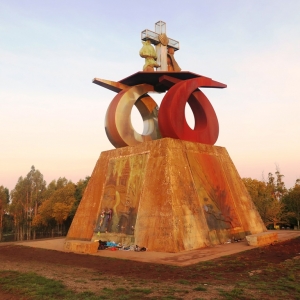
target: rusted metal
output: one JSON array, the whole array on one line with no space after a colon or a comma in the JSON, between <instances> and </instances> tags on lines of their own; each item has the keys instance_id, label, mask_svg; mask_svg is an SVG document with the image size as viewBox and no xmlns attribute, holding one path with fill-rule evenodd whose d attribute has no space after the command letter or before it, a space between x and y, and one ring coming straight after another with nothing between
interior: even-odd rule
<instances>
[{"instance_id":1,"label":"rusted metal","mask_svg":"<svg viewBox=\"0 0 300 300\"><path fill-rule=\"evenodd\" d=\"M169 88L169 86L165 86L161 81L164 75L165 76L171 77L175 79L184 80L201 77L205 77L204 76L194 73L188 71L174 72L161 71L158 71L154 72L137 72L119 81L119 83L126 84L124 85L132 86L145 83L153 85L156 92L162 93L166 92ZM226 87L226 85L223 86Z\"/></svg>"},{"instance_id":2,"label":"rusted metal","mask_svg":"<svg viewBox=\"0 0 300 300\"><path fill-rule=\"evenodd\" d=\"M153 91L153 86L145 84L135 86L126 88L115 96L108 108L105 119L105 129L109 140L116 148L135 145L141 142L153 140L161 138L157 123L158 108L156 103L150 96L146 95L148 91ZM133 105L137 107L142 116L144 124L144 129L142 135L135 131L132 125L130 116Z\"/></svg>"},{"instance_id":3,"label":"rusted metal","mask_svg":"<svg viewBox=\"0 0 300 300\"><path fill-rule=\"evenodd\" d=\"M169 137L189 141L203 143L213 145L217 140L219 132L219 126L216 114L211 104L203 92L198 89L198 87L224 87L224 85L205 77L201 77L183 81L181 81L172 86L163 99L159 111L158 122L161 133L163 137ZM185 116L185 107L187 102L189 103L195 118L195 128L193 129L187 124Z\"/></svg>"},{"instance_id":4,"label":"rusted metal","mask_svg":"<svg viewBox=\"0 0 300 300\"><path fill-rule=\"evenodd\" d=\"M129 87L128 85L118 82L111 81L103 79L95 78L94 77L93 83L94 83L108 89L117 93L118 93L123 90Z\"/></svg>"}]
</instances>

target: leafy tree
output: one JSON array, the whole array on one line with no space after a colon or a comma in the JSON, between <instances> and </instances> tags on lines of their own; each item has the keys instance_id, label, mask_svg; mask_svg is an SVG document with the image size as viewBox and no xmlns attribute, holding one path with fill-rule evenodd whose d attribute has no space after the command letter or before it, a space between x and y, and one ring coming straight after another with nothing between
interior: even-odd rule
<instances>
[{"instance_id":1,"label":"leafy tree","mask_svg":"<svg viewBox=\"0 0 300 300\"><path fill-rule=\"evenodd\" d=\"M21 176L18 181L15 187L11 193L11 199L10 212L14 218L14 225L15 229L16 239L21 240L25 238L31 239L32 234L34 239L36 234L34 227L32 231L32 220L35 216L37 214L38 208L41 204L43 200L43 194L45 190L46 184L40 171L36 170L34 166L32 166L30 171L24 178Z\"/></svg>"},{"instance_id":2,"label":"leafy tree","mask_svg":"<svg viewBox=\"0 0 300 300\"><path fill-rule=\"evenodd\" d=\"M268 180L267 182L249 178L244 178L243 181L249 193L261 216L263 221L266 225L273 224L274 228L277 223L284 222L288 222L288 218L290 217L290 212L286 211L285 206L283 202L283 198L287 192L285 185L282 179L284 177L277 168L275 175L276 175L276 179L271 172L268 175Z\"/></svg>"},{"instance_id":3,"label":"leafy tree","mask_svg":"<svg viewBox=\"0 0 300 300\"><path fill-rule=\"evenodd\" d=\"M32 224L35 227L43 226L47 227L51 220L52 216L52 203L50 199L46 199L40 206L38 209L38 213L37 214L34 218Z\"/></svg>"},{"instance_id":4,"label":"leafy tree","mask_svg":"<svg viewBox=\"0 0 300 300\"><path fill-rule=\"evenodd\" d=\"M60 178L56 181L53 181L49 184L45 194L47 198L41 205L38 210L38 214L34 217L33 222L34 227L47 226L50 224L56 224L62 228L63 223L69 216L75 201L76 201L74 196L75 192L75 185L70 181L65 178Z\"/></svg>"},{"instance_id":5,"label":"leafy tree","mask_svg":"<svg viewBox=\"0 0 300 300\"><path fill-rule=\"evenodd\" d=\"M4 217L8 207L9 201L9 190L3 186L0 186L0 242L3 238L4 224Z\"/></svg>"},{"instance_id":6,"label":"leafy tree","mask_svg":"<svg viewBox=\"0 0 300 300\"><path fill-rule=\"evenodd\" d=\"M287 190L283 181L283 179L284 175L281 174L278 167L277 167L275 172L276 178L274 177L272 173L269 173L268 176L268 180L267 185L269 188L272 194L272 197L279 201L281 201L283 197L287 192Z\"/></svg>"},{"instance_id":7,"label":"leafy tree","mask_svg":"<svg viewBox=\"0 0 300 300\"><path fill-rule=\"evenodd\" d=\"M31 239L35 239L37 231L43 234L53 232L56 225L59 230L64 228L70 224L74 216L81 199L90 177L81 180L75 185L64 177L59 178L50 182L47 187L40 170L36 170L33 165L28 173L25 177L20 177L15 187L11 192L11 202L9 205L9 220L13 219L13 224L16 240ZM0 205L0 212L4 211Z\"/></svg>"},{"instance_id":8,"label":"leafy tree","mask_svg":"<svg viewBox=\"0 0 300 300\"><path fill-rule=\"evenodd\" d=\"M53 194L52 200L54 204L53 207L52 216L56 221L59 225L62 225L63 221L65 221L70 213L74 203L76 200L74 196L75 192L75 185L70 182L65 186L56 191L57 192Z\"/></svg>"},{"instance_id":9,"label":"leafy tree","mask_svg":"<svg viewBox=\"0 0 300 300\"><path fill-rule=\"evenodd\" d=\"M29 198L28 225L27 238L30 239L32 220L37 214L38 208L41 204L43 200L43 194L45 191L46 187L46 183L43 178L43 176L38 169L37 171L34 166L32 166L30 171L27 175L26 177L28 181L28 193L30 198ZM34 240L36 236L36 232L34 227L33 229L33 238Z\"/></svg>"},{"instance_id":10,"label":"leafy tree","mask_svg":"<svg viewBox=\"0 0 300 300\"><path fill-rule=\"evenodd\" d=\"M18 181L15 187L11 192L11 203L9 207L9 211L10 213L13 217L14 221L15 239L18 240L23 240L25 233L25 228L27 220L27 212L28 208L27 203L28 203L27 198L27 180L21 176L22 177L19 177Z\"/></svg>"},{"instance_id":11,"label":"leafy tree","mask_svg":"<svg viewBox=\"0 0 300 300\"><path fill-rule=\"evenodd\" d=\"M269 209L272 203L273 199L269 189L268 188L267 184L265 182L254 179L248 178L243 178L243 181L260 215L264 223L267 224L269 221Z\"/></svg>"},{"instance_id":12,"label":"leafy tree","mask_svg":"<svg viewBox=\"0 0 300 300\"><path fill-rule=\"evenodd\" d=\"M82 179L77 182L76 186L75 195L74 195L76 200L74 203L70 216L73 220L73 216L74 217L80 202L82 198L86 188L90 179L90 176L86 176L85 179L82 180Z\"/></svg>"},{"instance_id":13,"label":"leafy tree","mask_svg":"<svg viewBox=\"0 0 300 300\"><path fill-rule=\"evenodd\" d=\"M294 187L290 189L286 195L284 196L283 201L286 207L286 209L290 214L290 216L292 223L297 224L297 227L300 228L300 179L297 179Z\"/></svg>"},{"instance_id":14,"label":"leafy tree","mask_svg":"<svg viewBox=\"0 0 300 300\"><path fill-rule=\"evenodd\" d=\"M67 219L64 223L66 225L66 229L68 229L70 226L75 215L82 198L87 186L90 179L90 176L86 176L85 179L81 179L77 182L74 197L75 197L75 201L73 205L69 215Z\"/></svg>"}]
</instances>

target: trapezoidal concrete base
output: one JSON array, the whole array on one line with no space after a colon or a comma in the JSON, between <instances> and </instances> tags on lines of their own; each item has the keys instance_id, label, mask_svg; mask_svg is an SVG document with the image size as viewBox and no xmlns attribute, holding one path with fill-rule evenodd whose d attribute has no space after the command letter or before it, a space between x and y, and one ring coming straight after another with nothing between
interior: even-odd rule
<instances>
[{"instance_id":1,"label":"trapezoidal concrete base","mask_svg":"<svg viewBox=\"0 0 300 300\"><path fill-rule=\"evenodd\" d=\"M152 251L167 252L176 252L207 247L223 243L232 238L243 238L247 235L260 233L267 231L238 173L225 148L166 138L145 143L132 147L128 147L102 152L93 172L90 180L67 235L67 239L73 240L90 241L97 239L134 244L147 248Z\"/></svg>"}]
</instances>

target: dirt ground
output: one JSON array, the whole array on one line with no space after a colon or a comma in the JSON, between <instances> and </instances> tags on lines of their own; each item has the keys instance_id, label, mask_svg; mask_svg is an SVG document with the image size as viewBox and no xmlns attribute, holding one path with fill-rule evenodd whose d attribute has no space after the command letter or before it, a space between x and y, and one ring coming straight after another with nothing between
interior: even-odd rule
<instances>
[{"instance_id":1,"label":"dirt ground","mask_svg":"<svg viewBox=\"0 0 300 300\"><path fill-rule=\"evenodd\" d=\"M167 285L177 285L182 281L186 280L191 284L200 282L204 284L217 286L220 285L220 277L222 286L229 286L244 276L250 277L252 273L261 270L271 264L278 265L288 260L300 258L300 237L284 241L263 247L255 248L228 256L225 256L208 261L209 272L203 272L203 267L200 271L198 264L180 267L176 266L142 262L123 259L109 258L101 256L77 254L45 249L28 247L14 243L4 244L0 246L0 270L11 270L23 272L34 272L45 277L55 279L60 279L69 288L77 292L87 291L97 292L104 288L103 286L109 287L117 284L127 286L146 283L154 287L158 282ZM0 299L26 299L19 296L2 291L0 286ZM195 299L192 294L183 298L185 299ZM200 298L203 299L214 299L212 298Z\"/></svg>"}]
</instances>

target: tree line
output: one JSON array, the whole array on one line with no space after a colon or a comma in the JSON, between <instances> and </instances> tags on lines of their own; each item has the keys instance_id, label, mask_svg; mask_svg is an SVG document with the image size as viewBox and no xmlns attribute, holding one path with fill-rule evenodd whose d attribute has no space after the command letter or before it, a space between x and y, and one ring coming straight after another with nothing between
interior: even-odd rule
<instances>
[{"instance_id":1,"label":"tree line","mask_svg":"<svg viewBox=\"0 0 300 300\"><path fill-rule=\"evenodd\" d=\"M297 179L293 187L289 189L287 189L283 180L284 175L281 174L277 167L275 174L269 173L267 179L258 180L249 178L243 178L243 181L265 225L270 229L277 229L283 227L295 227L300 228L300 179Z\"/></svg>"},{"instance_id":2,"label":"tree line","mask_svg":"<svg viewBox=\"0 0 300 300\"><path fill-rule=\"evenodd\" d=\"M5 234L13 233L15 240L28 240L45 237L52 237L56 235L65 235L71 223L84 192L90 177L80 180L75 184L64 177L51 181L48 185L44 179L42 173L33 166L25 177L19 177L15 187L10 193L7 188L0 186L0 241L4 239Z\"/></svg>"},{"instance_id":3,"label":"tree line","mask_svg":"<svg viewBox=\"0 0 300 300\"><path fill-rule=\"evenodd\" d=\"M35 169L33 165L28 174L24 177L20 177L14 189L9 194L9 190L3 186L0 186L0 241L2 241L4 234L14 233L14 240L27 240L45 237L52 237L56 234L61 236L66 234L75 214L89 180L88 176L84 179L79 180L76 184L64 177L52 181L47 185L40 171ZM267 180L263 178L260 180L248 178L242 179L266 226L273 229L282 226L300 227L300 179L296 180L294 187L287 189L283 180L283 176L277 168L275 175L269 172Z\"/></svg>"}]
</instances>

